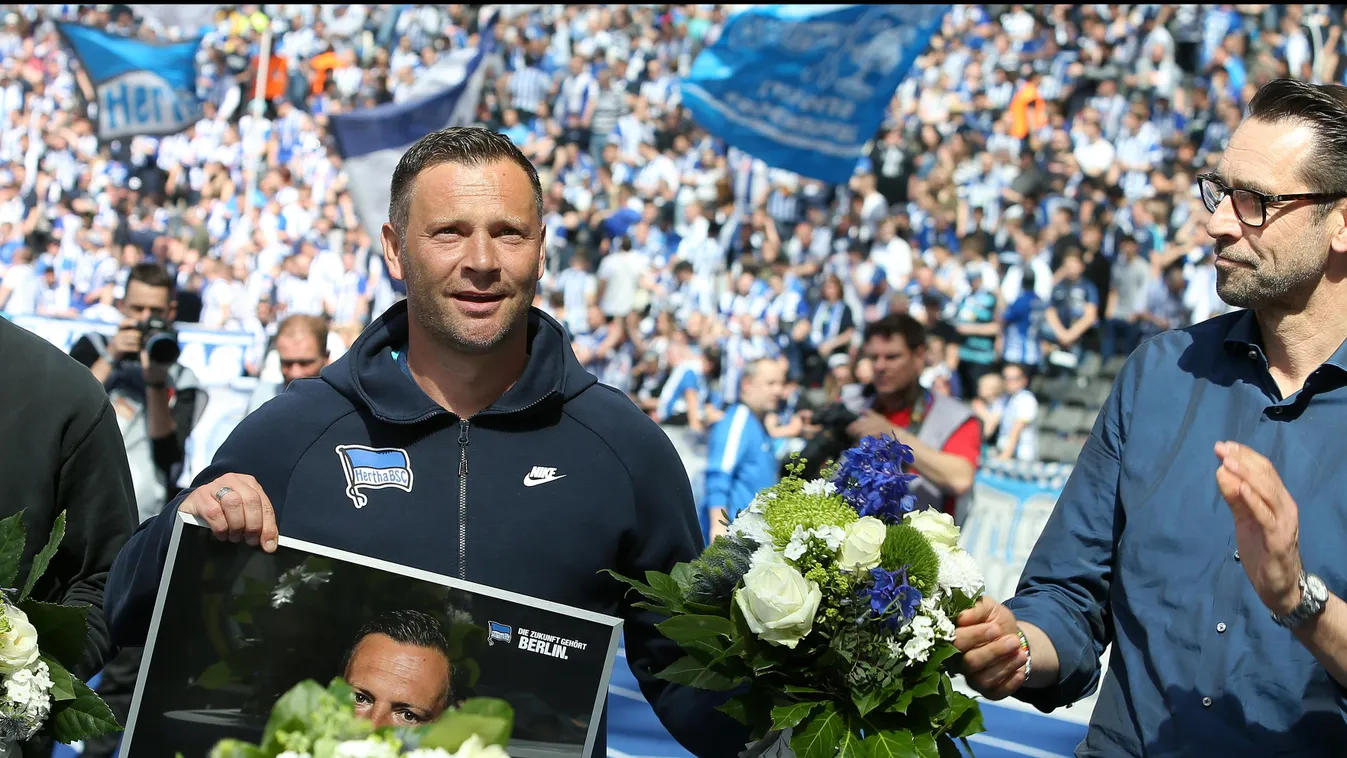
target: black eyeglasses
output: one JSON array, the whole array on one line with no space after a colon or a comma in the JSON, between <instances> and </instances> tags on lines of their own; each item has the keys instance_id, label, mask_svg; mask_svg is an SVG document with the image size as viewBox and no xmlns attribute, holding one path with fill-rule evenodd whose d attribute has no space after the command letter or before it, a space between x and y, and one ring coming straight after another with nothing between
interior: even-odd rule
<instances>
[{"instance_id":1,"label":"black eyeglasses","mask_svg":"<svg viewBox=\"0 0 1347 758\"><path fill-rule=\"evenodd\" d=\"M1256 228L1261 227L1267 222L1267 204L1302 200L1311 200L1317 202L1336 201L1347 197L1347 193L1304 193L1269 195L1246 188L1228 188L1219 177L1211 173L1197 175L1202 199L1208 211L1214 213L1226 196L1230 197L1238 219L1248 226Z\"/></svg>"}]
</instances>

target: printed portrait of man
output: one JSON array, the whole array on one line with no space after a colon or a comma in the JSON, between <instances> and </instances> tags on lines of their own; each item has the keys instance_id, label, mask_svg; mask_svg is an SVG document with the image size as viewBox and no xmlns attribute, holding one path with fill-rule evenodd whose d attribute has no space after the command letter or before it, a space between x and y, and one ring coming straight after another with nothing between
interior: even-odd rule
<instances>
[{"instance_id":1,"label":"printed portrait of man","mask_svg":"<svg viewBox=\"0 0 1347 758\"><path fill-rule=\"evenodd\" d=\"M400 610L381 614L361 628L345 657L343 677L354 690L356 715L373 723L376 727L393 726L413 726L433 722L454 702L450 645L442 625L432 616L418 611Z\"/></svg>"}]
</instances>

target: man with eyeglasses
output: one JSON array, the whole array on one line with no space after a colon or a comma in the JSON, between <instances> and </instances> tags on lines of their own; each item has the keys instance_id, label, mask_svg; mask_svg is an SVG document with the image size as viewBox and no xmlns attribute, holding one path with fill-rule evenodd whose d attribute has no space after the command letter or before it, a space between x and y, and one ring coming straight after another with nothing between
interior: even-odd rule
<instances>
[{"instance_id":1,"label":"man with eyeglasses","mask_svg":"<svg viewBox=\"0 0 1347 758\"><path fill-rule=\"evenodd\" d=\"M1026 566L1016 596L1001 604L986 598L959 619L956 641L970 685L991 699L1014 696L1047 712L1100 690L1089 731L1076 756L1332 756L1347 745L1347 569L1347 510L1338 494L1347 489L1347 469L1331 458L1347 424L1347 94L1347 87L1278 79L1259 90L1214 172L1199 178L1216 249L1218 294L1239 310L1148 339L1130 356ZM1112 644L1109 669L1101 684L1100 655Z\"/></svg>"},{"instance_id":2,"label":"man with eyeglasses","mask_svg":"<svg viewBox=\"0 0 1347 758\"><path fill-rule=\"evenodd\" d=\"M279 359L283 383L259 381L249 400L248 414L252 413L263 404L285 390L295 379L316 378L329 362L328 342L329 338L329 327L325 318L308 315L295 315L284 320L278 328L275 343L275 350Z\"/></svg>"}]
</instances>

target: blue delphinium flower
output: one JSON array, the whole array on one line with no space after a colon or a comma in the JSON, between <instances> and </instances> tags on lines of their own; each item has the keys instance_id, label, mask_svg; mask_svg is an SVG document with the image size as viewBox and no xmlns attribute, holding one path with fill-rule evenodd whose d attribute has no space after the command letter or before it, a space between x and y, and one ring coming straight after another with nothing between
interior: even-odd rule
<instances>
[{"instance_id":1,"label":"blue delphinium flower","mask_svg":"<svg viewBox=\"0 0 1347 758\"><path fill-rule=\"evenodd\" d=\"M923 598L921 592L907 583L906 567L895 572L879 568L875 568L870 570L872 585L861 589L859 593L862 599L868 599L870 610L874 617L880 619L881 624L892 629L897 628L914 617Z\"/></svg>"},{"instance_id":2,"label":"blue delphinium flower","mask_svg":"<svg viewBox=\"0 0 1347 758\"><path fill-rule=\"evenodd\" d=\"M903 465L913 463L912 450L891 435L866 437L855 447L843 453L834 481L845 501L859 512L860 516L873 516L889 523L898 523L915 507L916 499L909 492L909 484L916 476L903 472Z\"/></svg>"}]
</instances>

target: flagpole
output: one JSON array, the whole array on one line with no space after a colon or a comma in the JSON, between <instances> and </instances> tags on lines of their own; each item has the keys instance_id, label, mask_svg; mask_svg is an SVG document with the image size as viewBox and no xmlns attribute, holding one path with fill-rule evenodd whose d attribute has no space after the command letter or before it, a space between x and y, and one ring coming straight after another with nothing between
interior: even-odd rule
<instances>
[{"instance_id":1,"label":"flagpole","mask_svg":"<svg viewBox=\"0 0 1347 758\"><path fill-rule=\"evenodd\" d=\"M265 114L265 98L272 39L272 26L269 18L262 32L260 63L254 89L254 96L249 106L253 119L250 125L250 132L258 129L258 120ZM257 186L259 165L265 151L257 151L249 158L250 169L245 196L245 215L249 215L253 207L253 199Z\"/></svg>"}]
</instances>

